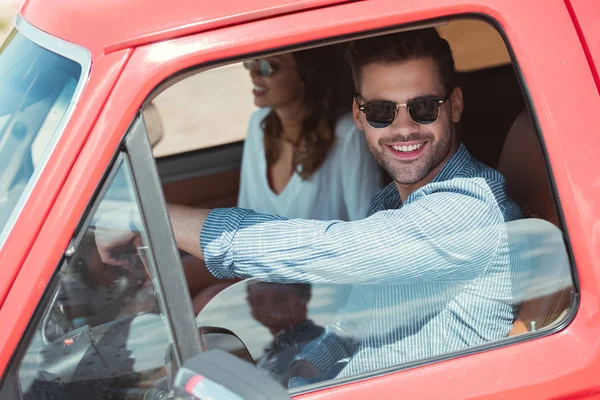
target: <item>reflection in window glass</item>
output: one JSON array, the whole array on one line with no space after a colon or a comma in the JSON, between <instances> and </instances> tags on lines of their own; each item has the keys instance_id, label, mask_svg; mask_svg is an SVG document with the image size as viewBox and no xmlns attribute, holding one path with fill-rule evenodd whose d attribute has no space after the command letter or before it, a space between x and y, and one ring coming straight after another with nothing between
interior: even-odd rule
<instances>
[{"instance_id":1,"label":"reflection in window glass","mask_svg":"<svg viewBox=\"0 0 600 400\"><path fill-rule=\"evenodd\" d=\"M15 31L0 50L0 128L0 231L3 230L22 194L34 173L40 166L40 162L45 151L71 102L81 74L81 66L77 63L49 51L35 44Z\"/></svg>"},{"instance_id":2,"label":"reflection in window glass","mask_svg":"<svg viewBox=\"0 0 600 400\"><path fill-rule=\"evenodd\" d=\"M510 222L495 228L505 232L506 256L510 268L504 271L489 270L477 277L475 283L449 279L420 285L415 291L415 285L394 283L345 285L339 284L275 284L248 279L225 289L208 302L197 317L197 325L226 328L239 337L248 348L258 368L266 370L290 388L327 380L354 376L454 352L512 336L554 326L563 321L570 304L572 285L569 259L562 230L547 221L530 218ZM415 242L413 247L426 246L427 238ZM482 310L502 310L492 315L481 315ZM402 268L402 258L398 257L398 274ZM445 286L444 291L424 290ZM484 292L475 290L476 284L484 287ZM306 361L317 370L304 368ZM489 337L478 337L481 332L488 333ZM365 264L365 271L376 266ZM435 325L440 328L436 332L431 328ZM425 334L428 340L418 340ZM351 281L351 277L337 279Z\"/></svg>"},{"instance_id":3,"label":"reflection in window glass","mask_svg":"<svg viewBox=\"0 0 600 400\"><path fill-rule=\"evenodd\" d=\"M128 164L123 160L94 212L91 225L85 229L75 252L59 273L60 281L37 328L19 369L21 388L25 398L55 398L120 399L142 394L162 381L165 364L169 361L171 338L157 301L155 283L149 263L153 262L148 251L145 229L138 224L139 235L134 243L119 250L118 258L129 261L125 267L108 266L100 259L95 239L96 224L107 224L101 221L113 211L126 210L135 221L141 220Z\"/></svg>"}]
</instances>

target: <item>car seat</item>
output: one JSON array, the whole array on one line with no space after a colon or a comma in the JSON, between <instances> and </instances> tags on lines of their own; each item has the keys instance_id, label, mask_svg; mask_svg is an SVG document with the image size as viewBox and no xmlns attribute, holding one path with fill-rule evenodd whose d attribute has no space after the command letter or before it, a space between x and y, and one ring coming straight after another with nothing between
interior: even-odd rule
<instances>
[{"instance_id":1,"label":"car seat","mask_svg":"<svg viewBox=\"0 0 600 400\"><path fill-rule=\"evenodd\" d=\"M497 169L505 178L508 192L521 208L526 218L535 218L545 220L553 224L561 235L562 245L558 242L559 254L552 257L537 257L539 265L533 266L522 293L518 297L523 300L509 336L520 334L546 327L561 319L570 306L573 289L569 260L560 228L560 223L554 202L544 156L532 121L526 109L516 119L508 133L501 154ZM539 248L531 247L532 251L548 251L548 248Z\"/></svg>"}]
</instances>

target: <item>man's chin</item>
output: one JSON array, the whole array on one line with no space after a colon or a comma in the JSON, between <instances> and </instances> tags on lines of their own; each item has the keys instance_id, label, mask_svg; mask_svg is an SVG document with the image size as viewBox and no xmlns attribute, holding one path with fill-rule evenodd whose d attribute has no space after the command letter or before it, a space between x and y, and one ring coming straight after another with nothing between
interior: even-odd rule
<instances>
[{"instance_id":1,"label":"man's chin","mask_svg":"<svg viewBox=\"0 0 600 400\"><path fill-rule=\"evenodd\" d=\"M421 170L423 169L418 167L418 171L412 171L408 174L406 170L400 170L400 168L389 168L385 168L389 174L396 183L403 185L413 185L423 180L427 176L427 172Z\"/></svg>"}]
</instances>

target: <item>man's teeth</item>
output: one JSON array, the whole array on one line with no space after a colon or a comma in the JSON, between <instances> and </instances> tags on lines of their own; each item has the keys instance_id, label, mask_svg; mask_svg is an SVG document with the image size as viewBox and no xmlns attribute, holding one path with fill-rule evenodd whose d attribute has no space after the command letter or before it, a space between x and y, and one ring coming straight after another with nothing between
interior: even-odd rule
<instances>
[{"instance_id":1,"label":"man's teeth","mask_svg":"<svg viewBox=\"0 0 600 400\"><path fill-rule=\"evenodd\" d=\"M253 85L253 89L256 91L262 92L266 90L265 88L257 85Z\"/></svg>"},{"instance_id":2,"label":"man's teeth","mask_svg":"<svg viewBox=\"0 0 600 400\"><path fill-rule=\"evenodd\" d=\"M420 143L420 144L405 146L399 146L393 145L391 146L394 150L404 152L411 152L416 150L422 147L424 143Z\"/></svg>"}]
</instances>

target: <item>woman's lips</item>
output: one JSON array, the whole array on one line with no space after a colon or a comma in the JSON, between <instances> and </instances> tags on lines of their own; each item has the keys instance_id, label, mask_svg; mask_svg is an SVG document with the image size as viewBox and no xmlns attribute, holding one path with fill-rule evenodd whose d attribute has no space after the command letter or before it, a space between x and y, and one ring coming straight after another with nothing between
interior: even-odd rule
<instances>
[{"instance_id":1,"label":"woman's lips","mask_svg":"<svg viewBox=\"0 0 600 400\"><path fill-rule=\"evenodd\" d=\"M259 96L264 95L267 91L267 89L265 87L258 85L254 83L253 85L253 89L252 91L255 96Z\"/></svg>"}]
</instances>

